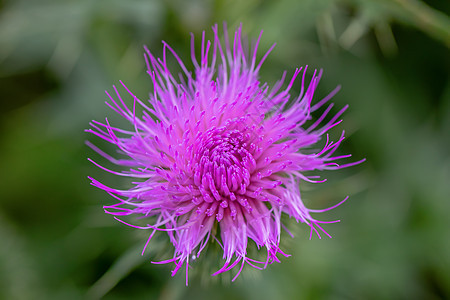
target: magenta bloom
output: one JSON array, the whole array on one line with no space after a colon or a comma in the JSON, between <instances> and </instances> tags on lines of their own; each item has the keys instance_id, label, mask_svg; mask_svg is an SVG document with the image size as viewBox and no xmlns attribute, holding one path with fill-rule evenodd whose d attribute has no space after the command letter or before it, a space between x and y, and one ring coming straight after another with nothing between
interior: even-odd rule
<instances>
[{"instance_id":1,"label":"magenta bloom","mask_svg":"<svg viewBox=\"0 0 450 300\"><path fill-rule=\"evenodd\" d=\"M186 284L190 258L197 259L209 241L214 239L222 246L224 265L214 275L230 270L239 264L235 280L245 264L261 269L273 262L278 262L277 253L285 255L279 247L282 224L280 218L283 213L310 227L310 239L314 231L320 237L320 231L330 236L319 224L340 221L318 221L310 214L327 211L341 204L321 210L312 210L305 207L301 199L298 181L323 182L316 176L308 176L305 172L314 170L337 169L360 163L361 161L340 165L335 161L352 155L332 156L344 138L344 131L336 142L330 141L327 132L341 122L339 118L347 107L343 108L327 122L322 122L334 105L330 103L316 121L311 121L311 113L326 104L339 89L335 89L323 99L312 105L313 96L323 71L315 71L309 84L305 83L306 68L297 68L286 88L282 88L286 72L272 89L259 81L259 70L274 44L259 62L255 57L261 36L249 48L243 41L240 27L235 33L231 44L225 28L224 44L220 41L217 24L213 27L214 41L206 41L203 32L200 60L196 59L192 38L192 61L195 67L194 73L189 72L174 50L164 42L163 59L156 58L146 49L147 69L154 85L148 101L141 101L121 83L134 100L133 108L128 108L114 86L117 100L107 93L111 102L106 104L131 123L130 131L112 127L106 119L105 123L93 121L88 131L117 146L122 159L115 159L88 142L93 149L112 162L128 169L120 172L111 171L90 160L101 168L114 174L133 178L132 188L124 190L109 187L92 178L92 185L103 189L117 200L115 204L104 207L106 212L118 217L132 215L148 221L146 226L133 225L120 221L133 227L152 230L149 241L157 231L166 231L174 248L173 258L159 263L175 262L172 277L184 264L186 268ZM265 248L267 259L258 261L247 256L247 246L251 240L260 248ZM176 59L183 73L176 77L168 70L167 59L168 53ZM291 99L289 92L301 73L301 94ZM325 145L319 151L311 148L325 136ZM136 116L136 105L141 105L143 112L142 116Z\"/></svg>"}]
</instances>

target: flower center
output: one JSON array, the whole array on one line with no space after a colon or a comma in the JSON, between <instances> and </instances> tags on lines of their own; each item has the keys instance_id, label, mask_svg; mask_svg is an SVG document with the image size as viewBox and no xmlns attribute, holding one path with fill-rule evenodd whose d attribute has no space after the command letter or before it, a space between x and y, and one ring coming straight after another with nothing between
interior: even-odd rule
<instances>
[{"instance_id":1,"label":"flower center","mask_svg":"<svg viewBox=\"0 0 450 300\"><path fill-rule=\"evenodd\" d=\"M206 132L202 142L194 157L196 162L194 173L194 181L202 195L205 202L211 203L218 200L224 209L229 206L229 200L233 201L237 200L244 207L249 206L245 197L247 188L250 184L250 179L251 173L256 164L252 154L249 150L249 146L248 141L251 135L236 129L230 130L222 127L213 129Z\"/></svg>"}]
</instances>

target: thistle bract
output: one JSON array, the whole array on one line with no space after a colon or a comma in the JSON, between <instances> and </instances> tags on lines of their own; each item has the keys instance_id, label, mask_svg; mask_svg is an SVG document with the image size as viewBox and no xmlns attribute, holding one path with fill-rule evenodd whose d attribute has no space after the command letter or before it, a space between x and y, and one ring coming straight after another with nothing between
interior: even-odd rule
<instances>
[{"instance_id":1,"label":"thistle bract","mask_svg":"<svg viewBox=\"0 0 450 300\"><path fill-rule=\"evenodd\" d=\"M96 151L115 164L124 167L124 171L111 171L91 160L94 164L114 174L134 178L131 189L123 190L109 187L92 178L92 184L106 191L116 200L115 204L104 206L105 211L129 226L151 230L149 241L157 231L162 231L167 234L174 248L173 258L159 263L176 263L172 276L184 265L186 269L186 284L190 258L199 256L209 241L216 240L223 250L223 265L214 275L231 270L237 266L236 278L246 264L261 270L274 261L279 263L278 254L285 255L280 248L281 215L285 214L310 227L310 238L315 232L319 237L322 232L329 236L319 224L336 222L317 221L311 214L326 211L339 205L321 210L312 210L305 207L300 197L299 180L322 182L317 177L305 175L307 171L343 168L360 162L341 164L335 162L351 155L333 156L335 151L344 139L344 131L337 141L330 141L327 132L342 121L338 120L347 107L343 108L324 122L333 105L328 103L339 87L320 101L313 103L313 95L323 72L315 70L309 83L305 82L306 67L296 69L291 79L283 87L286 74L271 88L259 81L259 70L273 46L257 61L257 51L261 36L248 47L241 35L240 26L230 40L225 27L222 43L216 24L213 28L214 40L207 41L203 32L200 56L197 61L192 37L192 59L194 71L190 72L173 49L163 41L163 59L156 58L146 47L145 59L153 87L148 101L140 100L121 82L124 88L133 98L133 107L127 106L115 86L115 96L109 95L108 106L132 124L128 130L112 127L108 121L102 122L93 121L88 131L117 146L121 158L114 158L88 143ZM250 240L266 253L266 259L259 261L247 256L247 247ZM121 216L132 215L149 221L145 227L123 222ZM175 77L168 69L167 58L170 54L183 71ZM300 94L292 98L289 90L300 80ZM327 106L314 122L311 113L325 105ZM325 145L316 151L311 149L320 139L326 139ZM141 106L142 116L135 115L137 105Z\"/></svg>"}]
</instances>

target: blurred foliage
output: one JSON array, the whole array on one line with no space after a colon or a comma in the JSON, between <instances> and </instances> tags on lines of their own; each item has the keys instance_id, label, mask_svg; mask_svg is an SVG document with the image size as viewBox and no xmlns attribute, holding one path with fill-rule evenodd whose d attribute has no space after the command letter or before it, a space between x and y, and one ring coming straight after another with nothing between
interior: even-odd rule
<instances>
[{"instance_id":1,"label":"blurred foliage","mask_svg":"<svg viewBox=\"0 0 450 300\"><path fill-rule=\"evenodd\" d=\"M439 299L450 298L450 217L450 60L450 2L438 0L284 0L278 1L256 0L242 1L234 0L100 1L11 0L0 2L0 83L1 95L0 126L0 299L9 299L143 299ZM330 179L325 185L303 185L305 200L313 207L325 207L350 194L350 200L344 205L319 217L323 219L341 218L341 223L326 227L334 238L308 241L309 232L306 226L288 223L296 238L283 234L284 249L293 256L261 272L246 269L237 282L230 284L227 275L211 279L197 266L186 289L183 274L170 278L169 266L152 265L149 261L171 253L164 237L156 238L141 258L140 253L148 234L121 225L102 212L102 205L112 201L106 194L91 187L86 175L105 179L110 184L121 185L121 181L98 170L85 159L97 155L83 144L86 139L95 139L83 132L91 119L101 120L106 115L120 122L103 103L106 98L103 92L121 79L142 99L151 89L150 80L145 74L142 45L147 45L158 57L162 50L160 40L165 39L185 61L189 60L189 31L198 37L203 29L211 37L210 26L225 21L231 29L242 22L246 33L253 38L263 29L262 50L277 42L277 46L262 70L261 77L272 85L285 69L291 74L295 67L306 64L325 71L317 94L324 95L339 83L344 87L334 99L338 107L350 104L342 126L350 136L339 153L353 153L356 160L367 156L366 164L324 175ZM203 259L217 265L216 259L207 254Z\"/></svg>"}]
</instances>

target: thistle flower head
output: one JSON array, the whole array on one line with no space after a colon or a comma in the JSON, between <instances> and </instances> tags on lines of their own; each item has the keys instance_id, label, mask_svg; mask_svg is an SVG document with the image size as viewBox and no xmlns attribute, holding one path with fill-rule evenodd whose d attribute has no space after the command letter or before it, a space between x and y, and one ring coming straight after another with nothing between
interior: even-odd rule
<instances>
[{"instance_id":1,"label":"thistle flower head","mask_svg":"<svg viewBox=\"0 0 450 300\"><path fill-rule=\"evenodd\" d=\"M186 266L186 282L190 258L199 256L209 241L216 240L223 250L224 265L214 275L228 271L238 266L237 277L245 264L261 269L273 262L279 262L278 254L285 255L280 248L281 217L283 213L310 227L310 238L314 232L320 237L321 231L329 236L319 224L336 222L317 221L311 214L326 211L339 205L321 210L312 210L305 207L300 196L299 181L322 182L315 177L306 175L307 171L344 168L362 161L340 165L335 161L351 155L334 156L333 154L344 139L344 131L337 141L330 141L327 132L340 123L339 119L346 107L324 122L333 105L328 103L339 87L317 103L312 103L314 93L323 72L315 70L309 83L305 82L306 67L296 69L286 87L282 89L286 74L271 88L259 81L259 70L273 46L268 50L261 60L257 60L257 51L261 36L249 47L244 43L239 26L231 40L224 27L224 43L220 40L217 24L213 27L214 39L208 42L203 32L200 57L197 61L192 37L192 58L194 72L189 71L172 48L163 41L163 59L155 58L147 48L145 58L153 87L148 101L140 100L121 82L124 88L133 99L133 108L128 107L115 87L115 97L106 92L110 100L107 104L116 112L131 123L130 130L119 129L110 125L107 119L104 123L93 121L88 131L117 146L121 159L113 158L88 142L90 146L108 160L127 169L122 171L109 170L91 160L94 164L111 173L135 179L130 189L124 190L109 187L92 178L92 185L103 189L116 199L116 203L104 207L106 212L115 216L120 221L133 227L151 230L149 241L158 230L167 233L174 248L173 258L159 263L176 263L172 276L184 265ZM247 256L247 249L249 241L266 250L267 258L261 262ZM126 223L119 217L133 215L148 220L146 227ZM168 70L167 55L174 57L183 73L176 77ZM300 95L291 98L290 91L300 76ZM311 113L327 104L323 113L313 123ZM311 147L325 137L326 141L323 147L315 152ZM142 106L142 116L136 116L136 105Z\"/></svg>"}]
</instances>

